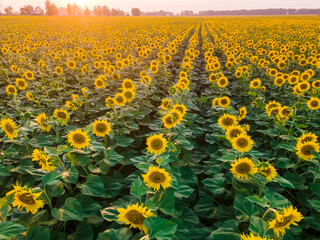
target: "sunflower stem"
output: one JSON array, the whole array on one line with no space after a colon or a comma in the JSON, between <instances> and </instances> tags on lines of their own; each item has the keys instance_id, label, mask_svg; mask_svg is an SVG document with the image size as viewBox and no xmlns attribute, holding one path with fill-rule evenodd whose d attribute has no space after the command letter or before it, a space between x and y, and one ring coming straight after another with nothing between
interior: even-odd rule
<instances>
[{"instance_id":1,"label":"sunflower stem","mask_svg":"<svg viewBox=\"0 0 320 240\"><path fill-rule=\"evenodd\" d=\"M50 212L52 209L52 204L50 199L46 191L46 187L45 189L46 185L44 185L44 191L43 192L46 197L48 206L49 206Z\"/></svg>"},{"instance_id":2,"label":"sunflower stem","mask_svg":"<svg viewBox=\"0 0 320 240\"><path fill-rule=\"evenodd\" d=\"M21 132L26 142L26 147L28 151L28 152L31 156L31 151L28 139L25 134L21 127L19 125L18 128L20 132Z\"/></svg>"}]
</instances>

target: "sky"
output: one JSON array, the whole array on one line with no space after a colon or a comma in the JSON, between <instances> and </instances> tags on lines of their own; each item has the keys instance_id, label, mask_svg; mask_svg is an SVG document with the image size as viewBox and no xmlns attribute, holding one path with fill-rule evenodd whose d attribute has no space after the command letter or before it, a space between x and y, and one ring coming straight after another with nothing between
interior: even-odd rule
<instances>
[{"instance_id":1,"label":"sky","mask_svg":"<svg viewBox=\"0 0 320 240\"><path fill-rule=\"evenodd\" d=\"M247 9L281 8L320 8L320 0L159 0L155 1L151 0L51 0L51 2L56 4L59 7L65 7L69 3L76 3L82 7L87 6L91 9L96 5L106 5L110 8L118 8L126 12L130 12L132 8L136 7L141 9L143 11L149 11L164 10L179 13L184 10L191 10L195 12L203 10L224 10ZM45 0L0 0L0 9L2 13L5 7L12 6L14 11L19 11L21 6L31 4L29 5L44 7Z\"/></svg>"}]
</instances>

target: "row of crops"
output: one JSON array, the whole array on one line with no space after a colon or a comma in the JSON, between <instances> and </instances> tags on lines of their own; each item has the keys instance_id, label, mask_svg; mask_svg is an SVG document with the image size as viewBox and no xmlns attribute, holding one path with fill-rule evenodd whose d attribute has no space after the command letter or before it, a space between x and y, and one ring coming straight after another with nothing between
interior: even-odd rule
<instances>
[{"instance_id":1,"label":"row of crops","mask_svg":"<svg viewBox=\"0 0 320 240\"><path fill-rule=\"evenodd\" d=\"M232 18L76 17L1 17L0 22L0 178L1 183L0 208L0 239L75 240L105 239L212 240L294 240L317 239L320 235L320 159L318 137L320 133L319 97L320 79L320 26L318 17L236 17Z\"/></svg>"}]
</instances>

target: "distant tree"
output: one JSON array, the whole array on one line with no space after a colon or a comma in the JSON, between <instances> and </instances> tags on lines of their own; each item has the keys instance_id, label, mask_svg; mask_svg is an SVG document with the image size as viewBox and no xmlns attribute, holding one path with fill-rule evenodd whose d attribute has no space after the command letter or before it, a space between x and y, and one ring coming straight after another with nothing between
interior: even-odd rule
<instances>
[{"instance_id":1,"label":"distant tree","mask_svg":"<svg viewBox=\"0 0 320 240\"><path fill-rule=\"evenodd\" d=\"M85 6L84 13L84 15L88 16L92 14L91 13L92 11L86 6Z\"/></svg>"},{"instance_id":2,"label":"distant tree","mask_svg":"<svg viewBox=\"0 0 320 240\"><path fill-rule=\"evenodd\" d=\"M20 8L20 14L23 15L30 15L33 11L33 6L29 5L25 5L25 6Z\"/></svg>"},{"instance_id":3,"label":"distant tree","mask_svg":"<svg viewBox=\"0 0 320 240\"><path fill-rule=\"evenodd\" d=\"M99 16L101 16L102 15L101 6L95 6L93 10L94 15Z\"/></svg>"},{"instance_id":4,"label":"distant tree","mask_svg":"<svg viewBox=\"0 0 320 240\"><path fill-rule=\"evenodd\" d=\"M72 6L69 2L67 5L67 11L68 15L72 15L73 13Z\"/></svg>"},{"instance_id":5,"label":"distant tree","mask_svg":"<svg viewBox=\"0 0 320 240\"><path fill-rule=\"evenodd\" d=\"M138 8L132 8L131 11L131 15L134 16L141 16L141 10Z\"/></svg>"},{"instance_id":6,"label":"distant tree","mask_svg":"<svg viewBox=\"0 0 320 240\"><path fill-rule=\"evenodd\" d=\"M186 11L182 11L180 15L185 16L190 16L194 15L194 12L190 10L184 10Z\"/></svg>"},{"instance_id":7,"label":"distant tree","mask_svg":"<svg viewBox=\"0 0 320 240\"><path fill-rule=\"evenodd\" d=\"M57 6L53 3L51 6L52 15L59 15L59 12Z\"/></svg>"},{"instance_id":8,"label":"distant tree","mask_svg":"<svg viewBox=\"0 0 320 240\"><path fill-rule=\"evenodd\" d=\"M41 15L45 14L44 13L44 10L39 6L38 5L35 9L35 12L40 14Z\"/></svg>"},{"instance_id":9,"label":"distant tree","mask_svg":"<svg viewBox=\"0 0 320 240\"><path fill-rule=\"evenodd\" d=\"M10 6L4 9L4 10L6 14L7 15L11 15L13 12L13 8Z\"/></svg>"},{"instance_id":10,"label":"distant tree","mask_svg":"<svg viewBox=\"0 0 320 240\"><path fill-rule=\"evenodd\" d=\"M110 10L105 4L103 7L102 5L101 11L101 15L106 16L110 16Z\"/></svg>"},{"instance_id":11,"label":"distant tree","mask_svg":"<svg viewBox=\"0 0 320 240\"><path fill-rule=\"evenodd\" d=\"M45 5L46 15L52 16L54 15L58 15L59 13L57 6L53 3L52 3L48 0L46 0Z\"/></svg>"}]
</instances>

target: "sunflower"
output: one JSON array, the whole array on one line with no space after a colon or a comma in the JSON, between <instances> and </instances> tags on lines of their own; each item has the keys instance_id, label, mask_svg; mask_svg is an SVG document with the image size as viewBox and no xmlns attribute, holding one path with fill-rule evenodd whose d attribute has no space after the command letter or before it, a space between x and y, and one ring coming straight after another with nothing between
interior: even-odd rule
<instances>
[{"instance_id":1,"label":"sunflower","mask_svg":"<svg viewBox=\"0 0 320 240\"><path fill-rule=\"evenodd\" d=\"M113 107L115 104L116 103L114 99L110 97L108 97L105 99L106 107Z\"/></svg>"},{"instance_id":2,"label":"sunflower","mask_svg":"<svg viewBox=\"0 0 320 240\"><path fill-rule=\"evenodd\" d=\"M17 90L15 86L10 84L10 86L9 84L6 88L6 91L8 95L13 94L14 96L17 95Z\"/></svg>"},{"instance_id":3,"label":"sunflower","mask_svg":"<svg viewBox=\"0 0 320 240\"><path fill-rule=\"evenodd\" d=\"M264 162L260 164L259 165L257 169L257 172L261 175L265 177L268 181L272 181L277 175L276 169L270 164L268 163L270 162Z\"/></svg>"},{"instance_id":4,"label":"sunflower","mask_svg":"<svg viewBox=\"0 0 320 240\"><path fill-rule=\"evenodd\" d=\"M225 108L230 105L230 98L226 96L223 97L222 96L219 100L219 103L218 103L220 107Z\"/></svg>"},{"instance_id":5,"label":"sunflower","mask_svg":"<svg viewBox=\"0 0 320 240\"><path fill-rule=\"evenodd\" d=\"M306 142L310 142L312 141L317 142L317 140L318 136L313 133L309 132L308 134L303 134L299 139L298 137L298 142L304 143Z\"/></svg>"},{"instance_id":6,"label":"sunflower","mask_svg":"<svg viewBox=\"0 0 320 240\"><path fill-rule=\"evenodd\" d=\"M309 82L301 82L297 85L300 92L304 92L309 90L310 88L311 87Z\"/></svg>"},{"instance_id":7,"label":"sunflower","mask_svg":"<svg viewBox=\"0 0 320 240\"><path fill-rule=\"evenodd\" d=\"M174 127L178 124L177 123L174 118L174 116L170 113L168 113L162 117L162 121L164 125L164 127L169 129Z\"/></svg>"},{"instance_id":8,"label":"sunflower","mask_svg":"<svg viewBox=\"0 0 320 240\"><path fill-rule=\"evenodd\" d=\"M49 172L54 171L56 167L54 166L53 165L51 161L50 162L51 158L50 157L46 155L43 151L38 151L40 150L36 149L32 152L32 161L39 161L39 164L43 170L47 170Z\"/></svg>"},{"instance_id":9,"label":"sunflower","mask_svg":"<svg viewBox=\"0 0 320 240\"><path fill-rule=\"evenodd\" d=\"M125 105L126 101L126 96L122 93L118 93L116 94L115 95L115 102L118 106L122 106Z\"/></svg>"},{"instance_id":10,"label":"sunflower","mask_svg":"<svg viewBox=\"0 0 320 240\"><path fill-rule=\"evenodd\" d=\"M102 78L98 77L99 78L95 79L94 86L95 84L96 88L105 88L106 87L106 83L105 82Z\"/></svg>"},{"instance_id":11,"label":"sunflower","mask_svg":"<svg viewBox=\"0 0 320 240\"><path fill-rule=\"evenodd\" d=\"M314 110L318 110L320 107L320 99L316 97L311 97L309 101L308 99L307 105L309 109Z\"/></svg>"},{"instance_id":12,"label":"sunflower","mask_svg":"<svg viewBox=\"0 0 320 240\"><path fill-rule=\"evenodd\" d=\"M135 90L133 89L125 89L123 92L123 94L126 98L126 102L130 102L134 99L135 95Z\"/></svg>"},{"instance_id":13,"label":"sunflower","mask_svg":"<svg viewBox=\"0 0 320 240\"><path fill-rule=\"evenodd\" d=\"M154 216L150 209L148 211L147 207L143 207L143 204L140 205L137 203L133 205L128 205L127 208L116 208L119 213L118 218L117 220L125 223L126 224L130 224L130 228L139 228L141 232L145 233L146 234L148 233L148 229L145 227L144 222L145 219Z\"/></svg>"},{"instance_id":14,"label":"sunflower","mask_svg":"<svg viewBox=\"0 0 320 240\"><path fill-rule=\"evenodd\" d=\"M236 116L228 114L225 114L221 116L218 120L218 122L219 126L225 130L230 127L238 124L238 122Z\"/></svg>"},{"instance_id":15,"label":"sunflower","mask_svg":"<svg viewBox=\"0 0 320 240\"><path fill-rule=\"evenodd\" d=\"M69 131L68 137L68 141L72 147L79 149L84 148L88 146L89 146L90 142L91 139L89 137L87 133L80 129L77 129L70 132Z\"/></svg>"},{"instance_id":16,"label":"sunflower","mask_svg":"<svg viewBox=\"0 0 320 240\"><path fill-rule=\"evenodd\" d=\"M16 126L12 119L8 118L6 119L1 119L0 124L0 128L1 126L2 131L4 131L6 135L9 139L14 140L12 139L18 136L18 133L16 129Z\"/></svg>"},{"instance_id":17,"label":"sunflower","mask_svg":"<svg viewBox=\"0 0 320 240\"><path fill-rule=\"evenodd\" d=\"M244 105L241 109L240 107L238 118L237 116L238 120L239 121L240 121L245 118L247 114L247 110L245 106Z\"/></svg>"},{"instance_id":18,"label":"sunflower","mask_svg":"<svg viewBox=\"0 0 320 240\"><path fill-rule=\"evenodd\" d=\"M218 106L219 104L219 102L220 98L214 98L212 101L212 107Z\"/></svg>"},{"instance_id":19,"label":"sunflower","mask_svg":"<svg viewBox=\"0 0 320 240\"><path fill-rule=\"evenodd\" d=\"M164 110L168 110L171 105L171 101L170 100L165 98L166 99L162 99L161 108Z\"/></svg>"},{"instance_id":20,"label":"sunflower","mask_svg":"<svg viewBox=\"0 0 320 240\"><path fill-rule=\"evenodd\" d=\"M26 82L23 78L17 78L16 81L16 83L15 83L19 90L24 90L26 89L28 84Z\"/></svg>"},{"instance_id":21,"label":"sunflower","mask_svg":"<svg viewBox=\"0 0 320 240\"><path fill-rule=\"evenodd\" d=\"M320 88L320 80L314 80L316 81L312 82L312 87L317 89Z\"/></svg>"},{"instance_id":22,"label":"sunflower","mask_svg":"<svg viewBox=\"0 0 320 240\"><path fill-rule=\"evenodd\" d=\"M82 90L81 91L84 97L87 98L89 93L91 92L86 88L84 87L80 89Z\"/></svg>"},{"instance_id":23,"label":"sunflower","mask_svg":"<svg viewBox=\"0 0 320 240\"><path fill-rule=\"evenodd\" d=\"M14 200L12 204L13 207L17 206L17 207L20 211L24 206L26 210L26 211L35 214L39 211L38 210L44 206L44 201L39 199L40 195L41 197L42 192L35 192L31 189L26 187L21 187L18 183L15 185L13 185L14 189L6 194L6 196L13 194L14 194Z\"/></svg>"},{"instance_id":24,"label":"sunflower","mask_svg":"<svg viewBox=\"0 0 320 240\"><path fill-rule=\"evenodd\" d=\"M29 101L33 101L34 100L34 96L32 92L28 92L26 93L26 97L27 97Z\"/></svg>"},{"instance_id":25,"label":"sunflower","mask_svg":"<svg viewBox=\"0 0 320 240\"><path fill-rule=\"evenodd\" d=\"M91 124L93 124L93 133L97 136L104 137L104 136L109 134L111 129L110 123L106 120L95 120L95 122Z\"/></svg>"},{"instance_id":26,"label":"sunflower","mask_svg":"<svg viewBox=\"0 0 320 240\"><path fill-rule=\"evenodd\" d=\"M73 61L68 61L67 63L67 67L70 69L75 69L76 65L77 64Z\"/></svg>"},{"instance_id":27,"label":"sunflower","mask_svg":"<svg viewBox=\"0 0 320 240\"><path fill-rule=\"evenodd\" d=\"M251 81L249 86L250 86L251 89L255 89L260 88L261 84L261 80L259 79L255 79Z\"/></svg>"},{"instance_id":28,"label":"sunflower","mask_svg":"<svg viewBox=\"0 0 320 240\"><path fill-rule=\"evenodd\" d=\"M37 116L35 120L36 120L38 124L41 128L41 130L45 132L49 132L51 130L51 126L45 122L48 122L49 120L46 115L46 114L42 112L43 113L41 113Z\"/></svg>"},{"instance_id":29,"label":"sunflower","mask_svg":"<svg viewBox=\"0 0 320 240\"><path fill-rule=\"evenodd\" d=\"M57 66L56 68L55 66L55 73L59 76L63 73L63 69L61 67Z\"/></svg>"},{"instance_id":30,"label":"sunflower","mask_svg":"<svg viewBox=\"0 0 320 240\"><path fill-rule=\"evenodd\" d=\"M293 225L297 225L297 222L300 222L303 218L302 214L295 209L291 206L287 208L283 208L282 211L279 211L277 212L274 220L268 222L269 226L269 229L273 229L274 232L276 236L279 236L279 232L281 232L283 236L284 235L286 229L290 229L290 225L293 224Z\"/></svg>"},{"instance_id":31,"label":"sunflower","mask_svg":"<svg viewBox=\"0 0 320 240\"><path fill-rule=\"evenodd\" d=\"M266 108L266 113L269 113L272 108L279 107L280 109L281 105L281 104L273 100L273 101L268 103L265 108Z\"/></svg>"},{"instance_id":32,"label":"sunflower","mask_svg":"<svg viewBox=\"0 0 320 240\"><path fill-rule=\"evenodd\" d=\"M228 84L228 79L226 77L222 77L218 79L217 83L220 88L225 88Z\"/></svg>"},{"instance_id":33,"label":"sunflower","mask_svg":"<svg viewBox=\"0 0 320 240\"><path fill-rule=\"evenodd\" d=\"M73 111L76 111L77 109L77 108L72 102L68 101L67 101L65 105L65 106Z\"/></svg>"},{"instance_id":34,"label":"sunflower","mask_svg":"<svg viewBox=\"0 0 320 240\"><path fill-rule=\"evenodd\" d=\"M168 172L164 171L166 170L155 166L149 166L148 173L144 174L142 174L144 181L149 188L153 188L153 190L159 190L161 186L164 190L170 187L172 180Z\"/></svg>"},{"instance_id":35,"label":"sunflower","mask_svg":"<svg viewBox=\"0 0 320 240\"><path fill-rule=\"evenodd\" d=\"M181 113L182 117L184 117L187 111L187 109L185 105L183 104L176 104L172 106L172 109L175 110L179 111Z\"/></svg>"},{"instance_id":36,"label":"sunflower","mask_svg":"<svg viewBox=\"0 0 320 240\"><path fill-rule=\"evenodd\" d=\"M24 71L24 77L28 80L33 80L34 78L34 73L30 71L26 71L25 73Z\"/></svg>"},{"instance_id":37,"label":"sunflower","mask_svg":"<svg viewBox=\"0 0 320 240\"><path fill-rule=\"evenodd\" d=\"M240 152L247 152L251 150L253 146L254 142L251 138L251 137L245 134L241 134L236 137L232 139L232 147Z\"/></svg>"},{"instance_id":38,"label":"sunflower","mask_svg":"<svg viewBox=\"0 0 320 240\"><path fill-rule=\"evenodd\" d=\"M209 77L209 82L214 83L217 79L217 77L215 73L211 73Z\"/></svg>"},{"instance_id":39,"label":"sunflower","mask_svg":"<svg viewBox=\"0 0 320 240\"><path fill-rule=\"evenodd\" d=\"M299 81L299 77L294 75L291 75L288 80L289 84L293 85L298 83Z\"/></svg>"},{"instance_id":40,"label":"sunflower","mask_svg":"<svg viewBox=\"0 0 320 240\"><path fill-rule=\"evenodd\" d=\"M241 239L239 240L274 240L272 239L266 238L262 238L258 235L259 236L255 236L252 232L251 234L251 231L249 235L245 235L244 232L241 236Z\"/></svg>"},{"instance_id":41,"label":"sunflower","mask_svg":"<svg viewBox=\"0 0 320 240\"><path fill-rule=\"evenodd\" d=\"M166 151L167 143L166 137L165 139L163 136L163 134L159 134L157 135L155 134L147 138L147 150L151 153L156 155L157 154L161 155L163 153Z\"/></svg>"},{"instance_id":42,"label":"sunflower","mask_svg":"<svg viewBox=\"0 0 320 240\"><path fill-rule=\"evenodd\" d=\"M232 141L232 139L241 134L246 134L246 132L244 128L238 125L237 126L233 126L229 127L226 131L226 138L230 141Z\"/></svg>"},{"instance_id":43,"label":"sunflower","mask_svg":"<svg viewBox=\"0 0 320 240\"><path fill-rule=\"evenodd\" d=\"M63 124L67 124L66 123L70 118L69 114L66 110L60 109L62 110L56 109L55 109L53 114L54 118L62 120Z\"/></svg>"},{"instance_id":44,"label":"sunflower","mask_svg":"<svg viewBox=\"0 0 320 240\"><path fill-rule=\"evenodd\" d=\"M135 87L131 79L125 79L124 81L123 79L122 85L123 89L134 89Z\"/></svg>"},{"instance_id":45,"label":"sunflower","mask_svg":"<svg viewBox=\"0 0 320 240\"><path fill-rule=\"evenodd\" d=\"M233 163L231 164L231 168L230 170L231 172L236 178L243 179L243 178L248 179L248 174L253 175L256 173L256 167L253 161L250 159L246 157L247 158L240 158Z\"/></svg>"},{"instance_id":46,"label":"sunflower","mask_svg":"<svg viewBox=\"0 0 320 240\"><path fill-rule=\"evenodd\" d=\"M320 153L319 152L319 143L318 143L314 141L310 141L306 142L298 142L295 149L297 150L297 152L296 154L302 159L307 161L311 159L313 159L316 157L310 152L313 151Z\"/></svg>"}]
</instances>

